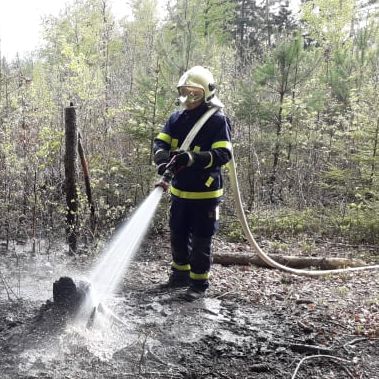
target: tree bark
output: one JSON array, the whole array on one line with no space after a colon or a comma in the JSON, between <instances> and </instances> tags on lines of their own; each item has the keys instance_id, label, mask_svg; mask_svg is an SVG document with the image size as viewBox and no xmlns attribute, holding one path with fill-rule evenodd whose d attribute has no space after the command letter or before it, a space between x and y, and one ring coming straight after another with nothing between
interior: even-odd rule
<instances>
[{"instance_id":1,"label":"tree bark","mask_svg":"<svg viewBox=\"0 0 379 379\"><path fill-rule=\"evenodd\" d=\"M352 267L364 266L365 262L361 260L344 258L305 257L293 256L284 256L270 255L271 258L277 262L288 267L300 269L313 267L325 270ZM250 253L221 253L215 252L213 255L213 262L224 265L253 265L261 267L270 267L257 256Z\"/></svg>"},{"instance_id":2,"label":"tree bark","mask_svg":"<svg viewBox=\"0 0 379 379\"><path fill-rule=\"evenodd\" d=\"M379 118L378 118L376 123L376 127L374 141L373 140L374 143L372 156L372 160L370 178L370 186L372 187L374 182L374 178L376 169L376 164L375 166L378 149L379 131Z\"/></svg>"},{"instance_id":3,"label":"tree bark","mask_svg":"<svg viewBox=\"0 0 379 379\"><path fill-rule=\"evenodd\" d=\"M70 107L65 107L65 156L64 160L65 166L65 185L67 209L66 222L67 226L66 230L69 247L69 254L75 254L77 251L77 234L78 214L77 216L78 206L77 179L78 173L77 165L78 143L78 136L76 116L76 109L71 102Z\"/></svg>"},{"instance_id":4,"label":"tree bark","mask_svg":"<svg viewBox=\"0 0 379 379\"><path fill-rule=\"evenodd\" d=\"M285 90L283 84L280 93L280 105L277 119L276 132L276 139L274 151L273 155L273 159L272 172L269 179L269 195L271 204L276 202L275 189L277 179L280 156L281 143L282 127L282 118L284 98Z\"/></svg>"},{"instance_id":5,"label":"tree bark","mask_svg":"<svg viewBox=\"0 0 379 379\"><path fill-rule=\"evenodd\" d=\"M155 128L156 128L157 109L158 103L159 80L160 78L160 67L159 60L157 57L156 67L155 74L156 72L154 91L154 96L153 111L151 127L150 144L149 164L151 165L153 162L153 150L154 140L156 132Z\"/></svg>"},{"instance_id":6,"label":"tree bark","mask_svg":"<svg viewBox=\"0 0 379 379\"><path fill-rule=\"evenodd\" d=\"M32 211L32 239L33 243L32 248L32 254L36 254L36 238L37 216L36 218L37 212L37 203L38 199L37 192L37 171L35 171L34 174L33 192L34 196L34 201Z\"/></svg>"}]
</instances>

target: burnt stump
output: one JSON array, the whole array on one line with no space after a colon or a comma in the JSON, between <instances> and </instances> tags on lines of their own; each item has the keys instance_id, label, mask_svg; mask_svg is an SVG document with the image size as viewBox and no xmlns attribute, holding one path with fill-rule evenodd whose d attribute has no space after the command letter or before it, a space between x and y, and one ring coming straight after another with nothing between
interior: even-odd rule
<instances>
[{"instance_id":1,"label":"burnt stump","mask_svg":"<svg viewBox=\"0 0 379 379\"><path fill-rule=\"evenodd\" d=\"M53 295L54 305L63 308L67 309L69 311L74 311L78 309L80 305L90 293L91 286L89 282L81 281L75 281L70 277L62 277L53 283Z\"/></svg>"}]
</instances>

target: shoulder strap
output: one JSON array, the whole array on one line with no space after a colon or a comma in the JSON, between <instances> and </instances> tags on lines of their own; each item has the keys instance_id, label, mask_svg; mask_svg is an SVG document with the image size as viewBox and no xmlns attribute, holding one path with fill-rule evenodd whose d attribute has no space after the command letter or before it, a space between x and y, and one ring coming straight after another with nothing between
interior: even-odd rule
<instances>
[{"instance_id":1,"label":"shoulder strap","mask_svg":"<svg viewBox=\"0 0 379 379\"><path fill-rule=\"evenodd\" d=\"M187 151L189 148L193 140L200 130L210 117L220 109L219 107L213 107L208 110L208 111L204 113L201 117L194 125L183 142L180 148L180 150Z\"/></svg>"}]
</instances>

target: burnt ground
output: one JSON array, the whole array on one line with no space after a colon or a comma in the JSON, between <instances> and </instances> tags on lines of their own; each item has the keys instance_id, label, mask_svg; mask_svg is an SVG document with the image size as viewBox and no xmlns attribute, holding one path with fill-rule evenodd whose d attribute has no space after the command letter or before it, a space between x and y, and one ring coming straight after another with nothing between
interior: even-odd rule
<instances>
[{"instance_id":1,"label":"burnt ground","mask_svg":"<svg viewBox=\"0 0 379 379\"><path fill-rule=\"evenodd\" d=\"M56 307L48 299L52 297L52 283L62 275L80 276L91 268L90 257L69 258L57 253L46 255L41 251L35 258L26 253L2 253L0 260L0 377L5 378L197 378L287 378L360 378L379 379L379 273L374 271L318 278L299 277L273 270L248 266L213 266L211 286L206 298L190 303L180 299L181 291L165 292L157 289L158 285L166 280L169 272L169 249L166 237L163 241L149 240L136 256L117 295L108 301L108 306L120 318L108 320L99 320L90 328L78 328L66 311ZM373 248L326 243L313 244L311 251L314 255L342 256L363 255L371 263L378 261L378 251ZM215 251L243 251L249 248L242 244L228 244L217 238L215 242ZM300 251L298 243L289 244L291 254ZM266 243L266 250L273 252L273 244Z\"/></svg>"}]
</instances>

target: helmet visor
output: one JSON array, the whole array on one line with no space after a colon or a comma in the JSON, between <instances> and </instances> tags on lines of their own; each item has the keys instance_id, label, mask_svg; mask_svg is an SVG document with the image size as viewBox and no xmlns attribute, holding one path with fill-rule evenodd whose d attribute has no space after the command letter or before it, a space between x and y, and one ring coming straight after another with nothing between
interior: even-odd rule
<instances>
[{"instance_id":1,"label":"helmet visor","mask_svg":"<svg viewBox=\"0 0 379 379\"><path fill-rule=\"evenodd\" d=\"M192 104L197 102L203 99L204 97L204 90L201 88L194 87L188 86L182 86L178 88L179 94L179 99L180 103L184 105L188 104Z\"/></svg>"}]
</instances>

